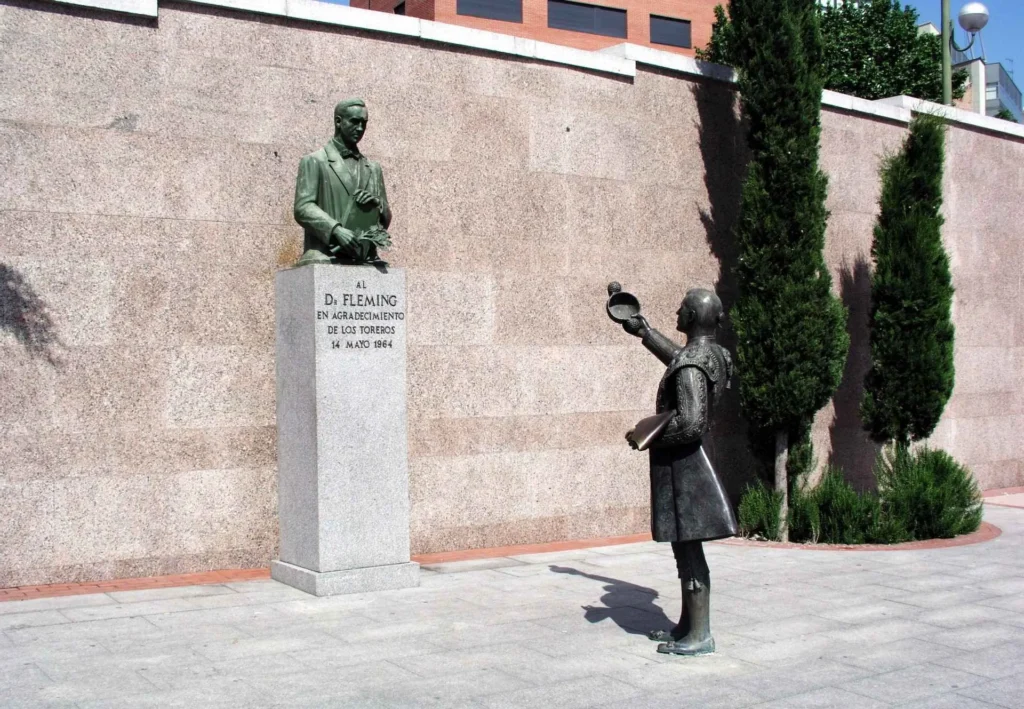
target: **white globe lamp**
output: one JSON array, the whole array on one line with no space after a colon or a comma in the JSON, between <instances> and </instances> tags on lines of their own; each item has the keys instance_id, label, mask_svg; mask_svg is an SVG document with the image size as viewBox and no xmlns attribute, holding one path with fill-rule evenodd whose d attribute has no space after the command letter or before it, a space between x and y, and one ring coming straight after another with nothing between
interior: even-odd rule
<instances>
[{"instance_id":1,"label":"white globe lamp","mask_svg":"<svg viewBox=\"0 0 1024 709\"><path fill-rule=\"evenodd\" d=\"M971 2L964 5L959 12L958 19L959 25L967 32L973 35L983 29L987 24L989 20L989 12L987 8L983 3L977 2Z\"/></svg>"}]
</instances>

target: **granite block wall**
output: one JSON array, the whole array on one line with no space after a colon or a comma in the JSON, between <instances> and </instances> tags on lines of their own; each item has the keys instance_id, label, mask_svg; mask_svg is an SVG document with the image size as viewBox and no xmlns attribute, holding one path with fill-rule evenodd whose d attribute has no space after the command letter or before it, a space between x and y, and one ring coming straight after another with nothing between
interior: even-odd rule
<instances>
[{"instance_id":1,"label":"granite block wall","mask_svg":"<svg viewBox=\"0 0 1024 709\"><path fill-rule=\"evenodd\" d=\"M395 215L393 263L407 268L410 485L413 553L640 532L648 528L646 459L625 447L622 433L651 409L661 367L640 346L605 319L606 282L617 279L640 297L652 322L667 327L686 287L717 285L727 303L735 296L730 239L744 155L729 87L641 67L634 80L389 36L190 5L161 4L158 22L20 0L1 0L0 16L0 404L0 587L268 564L276 551L273 272L297 257L302 236L290 213L297 160L330 138L332 104L342 96L365 96L372 120L362 148L383 164ZM972 466L984 488L1024 483L1024 453L1015 434L1024 422L1022 260L1019 244L1023 143L954 126L950 132L946 235L957 284L957 389L935 440ZM830 178L828 257L836 287L850 307L854 347L842 389L814 427L819 458L840 461L860 484L869 485L873 447L860 432L856 412L866 360L867 261L878 192L878 160L899 144L906 126L826 110L822 159ZM737 495L750 472L734 392L722 405L711 453Z\"/></svg>"}]
</instances>

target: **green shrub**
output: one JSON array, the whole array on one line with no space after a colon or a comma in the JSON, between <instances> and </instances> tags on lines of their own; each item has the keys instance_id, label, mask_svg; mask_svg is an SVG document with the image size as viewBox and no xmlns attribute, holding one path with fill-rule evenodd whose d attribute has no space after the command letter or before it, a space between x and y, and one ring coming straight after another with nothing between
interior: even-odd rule
<instances>
[{"instance_id":1,"label":"green shrub","mask_svg":"<svg viewBox=\"0 0 1024 709\"><path fill-rule=\"evenodd\" d=\"M790 496L789 516L790 541L816 543L820 540L821 524L820 513L817 500L813 490L809 490L804 486L798 483L794 487Z\"/></svg>"},{"instance_id":2,"label":"green shrub","mask_svg":"<svg viewBox=\"0 0 1024 709\"><path fill-rule=\"evenodd\" d=\"M754 536L759 535L770 540L779 540L781 494L766 487L762 481L758 480L755 484L748 485L743 494L738 510L738 521L741 533L745 536Z\"/></svg>"},{"instance_id":3,"label":"green shrub","mask_svg":"<svg viewBox=\"0 0 1024 709\"><path fill-rule=\"evenodd\" d=\"M967 468L958 463L944 451L924 448L915 453L904 446L897 446L881 455L876 466L876 474L883 509L887 517L900 522L911 539L949 538L976 531L982 522L982 500L977 484Z\"/></svg>"},{"instance_id":4,"label":"green shrub","mask_svg":"<svg viewBox=\"0 0 1024 709\"><path fill-rule=\"evenodd\" d=\"M787 517L791 541L853 545L862 544L894 544L908 541L952 537L976 531L982 522L982 499L976 483L968 470L943 451L924 448L916 452L899 445L883 451L876 464L879 494L857 492L845 479L841 469L829 466L814 489L796 483L790 495ZM781 495L759 481L746 489L739 507L739 524L743 534L774 540L779 538Z\"/></svg>"},{"instance_id":5,"label":"green shrub","mask_svg":"<svg viewBox=\"0 0 1024 709\"><path fill-rule=\"evenodd\" d=\"M913 540L901 519L892 517L884 513L879 505L877 513L866 534L866 542L874 544L896 544Z\"/></svg>"},{"instance_id":6,"label":"green shrub","mask_svg":"<svg viewBox=\"0 0 1024 709\"><path fill-rule=\"evenodd\" d=\"M868 532L875 523L879 515L879 501L874 495L858 493L846 480L840 468L830 466L825 472L813 494L817 503L820 520L820 542L832 544L862 544L868 542Z\"/></svg>"}]
</instances>

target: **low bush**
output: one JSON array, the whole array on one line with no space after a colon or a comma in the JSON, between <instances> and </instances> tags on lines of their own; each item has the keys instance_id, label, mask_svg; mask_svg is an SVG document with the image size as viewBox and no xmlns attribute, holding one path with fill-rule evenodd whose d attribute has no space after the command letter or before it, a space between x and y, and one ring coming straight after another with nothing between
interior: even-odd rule
<instances>
[{"instance_id":1,"label":"low bush","mask_svg":"<svg viewBox=\"0 0 1024 709\"><path fill-rule=\"evenodd\" d=\"M878 499L874 495L859 493L846 481L841 469L829 466L813 493L813 497L817 505L820 522L820 542L831 544L862 544L868 542L868 531L873 525L879 513Z\"/></svg>"},{"instance_id":2,"label":"low bush","mask_svg":"<svg viewBox=\"0 0 1024 709\"><path fill-rule=\"evenodd\" d=\"M781 495L777 492L766 487L762 481L758 480L755 484L748 485L742 497L738 510L738 521L741 533L745 536L753 537L759 536L769 540L778 540L780 523Z\"/></svg>"},{"instance_id":3,"label":"low bush","mask_svg":"<svg viewBox=\"0 0 1024 709\"><path fill-rule=\"evenodd\" d=\"M804 484L797 483L793 489L790 499L788 522L791 541L816 543L819 541L821 532L821 521L819 507L813 490L808 490Z\"/></svg>"},{"instance_id":4,"label":"low bush","mask_svg":"<svg viewBox=\"0 0 1024 709\"><path fill-rule=\"evenodd\" d=\"M950 538L978 530L982 520L982 498L976 482L967 468L957 462L945 451L923 448L915 452L901 445L881 454L875 470L880 497L885 515L900 522L911 539Z\"/></svg>"},{"instance_id":5,"label":"low bush","mask_svg":"<svg viewBox=\"0 0 1024 709\"><path fill-rule=\"evenodd\" d=\"M982 499L976 483L968 470L943 451L924 448L917 451L899 446L883 451L876 465L878 494L856 491L845 479L841 469L830 466L814 489L798 483L792 487L788 517L790 540L800 542L856 545L868 543L885 544L936 538L949 538L976 531L982 522ZM778 540L781 498L759 481L745 491L739 507L739 523L743 535Z\"/></svg>"}]
</instances>

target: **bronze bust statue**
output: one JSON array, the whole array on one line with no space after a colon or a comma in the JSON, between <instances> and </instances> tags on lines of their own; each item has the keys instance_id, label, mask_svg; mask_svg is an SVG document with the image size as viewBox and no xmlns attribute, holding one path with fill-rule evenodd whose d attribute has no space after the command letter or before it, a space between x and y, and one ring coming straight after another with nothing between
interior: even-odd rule
<instances>
[{"instance_id":1,"label":"bronze bust statue","mask_svg":"<svg viewBox=\"0 0 1024 709\"><path fill-rule=\"evenodd\" d=\"M729 352L715 343L715 335L723 317L722 303L714 292L704 289L690 289L677 312L677 329L687 335L687 344L681 347L648 324L635 297L622 291L617 282L609 286L608 315L630 334L642 338L642 344L667 366L657 392L657 415L641 422L625 436L633 449L649 449L651 488L652 535L655 541L671 543L682 588L683 606L679 623L671 632L656 631L649 634L650 639L666 641L658 646L658 652L683 655L696 655L714 652L715 646L710 630L710 577L701 542L734 536L738 525L724 488L702 447L702 437L708 432L715 403L729 385L734 369Z\"/></svg>"},{"instance_id":2,"label":"bronze bust statue","mask_svg":"<svg viewBox=\"0 0 1024 709\"><path fill-rule=\"evenodd\" d=\"M391 244L387 229L392 219L380 164L363 156L357 146L367 127L368 113L363 99L348 99L338 103L334 110L335 136L323 148L302 158L300 162L295 192L294 217L304 229L304 253L297 265L312 263L370 263L379 261L378 249L388 249Z\"/></svg>"}]
</instances>

